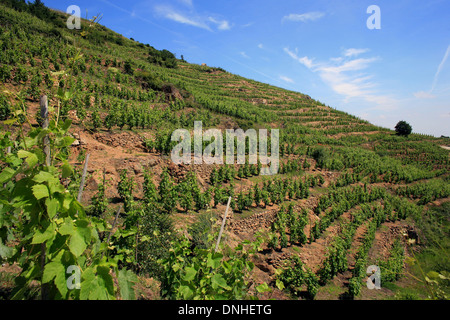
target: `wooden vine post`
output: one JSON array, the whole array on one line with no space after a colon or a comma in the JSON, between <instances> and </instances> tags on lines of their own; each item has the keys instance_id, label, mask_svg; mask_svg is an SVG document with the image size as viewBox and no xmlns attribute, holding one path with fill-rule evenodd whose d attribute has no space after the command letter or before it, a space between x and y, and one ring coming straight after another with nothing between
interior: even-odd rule
<instances>
[{"instance_id":1,"label":"wooden vine post","mask_svg":"<svg viewBox=\"0 0 450 320\"><path fill-rule=\"evenodd\" d=\"M228 212L231 200L231 197L229 197L225 213L224 214L224 215L220 231L219 230L219 235L217 240L215 248L215 252L217 252L220 242L223 231L226 221L227 216L227 212Z\"/></svg>"},{"instance_id":2,"label":"wooden vine post","mask_svg":"<svg viewBox=\"0 0 450 320\"><path fill-rule=\"evenodd\" d=\"M47 129L49 125L48 108L48 100L46 95L42 95L40 98L40 114L42 121L42 128ZM51 163L50 144L50 140L48 135L46 135L43 140L43 150L45 157L45 165L50 168ZM41 258L40 256L41 271L43 274L46 260L46 244L42 242L41 247ZM48 297L49 291L48 284L41 283L41 300L48 300L49 296Z\"/></svg>"},{"instance_id":3,"label":"wooden vine post","mask_svg":"<svg viewBox=\"0 0 450 320\"><path fill-rule=\"evenodd\" d=\"M122 208L122 204L120 204L120 205L115 216L114 223L113 221L112 227L109 234L106 242L108 247L109 247L110 243L110 240L115 228L118 218L119 215ZM103 258L104 254L104 252L102 252L101 258Z\"/></svg>"},{"instance_id":4,"label":"wooden vine post","mask_svg":"<svg viewBox=\"0 0 450 320\"><path fill-rule=\"evenodd\" d=\"M40 114L42 121L42 127L43 129L47 129L49 125L48 108L48 100L46 95L44 95L40 97ZM44 147L43 146L43 151L45 155L45 164L48 168L51 164L50 143L50 141L48 135L44 137L43 141Z\"/></svg>"},{"instance_id":5,"label":"wooden vine post","mask_svg":"<svg viewBox=\"0 0 450 320\"><path fill-rule=\"evenodd\" d=\"M85 177L86 179L88 165L90 154L87 154L85 160L83 171L79 188L79 191L77 197L77 201L80 202L82 197L83 189L84 191Z\"/></svg>"},{"instance_id":6,"label":"wooden vine post","mask_svg":"<svg viewBox=\"0 0 450 320\"><path fill-rule=\"evenodd\" d=\"M46 95L42 95L40 98L40 114L42 121L42 128L47 129L49 125L48 104L48 99ZM45 157L45 165L50 168L51 165L51 158L50 143L50 139L47 134L43 139L43 150ZM80 201L81 199L84 187L88 164L90 154L87 154L84 165L83 172L79 189L77 200ZM41 258L40 262L42 273L45 267L46 257L46 244L42 242L41 247ZM47 284L41 284L41 300L48 300L49 289Z\"/></svg>"}]
</instances>

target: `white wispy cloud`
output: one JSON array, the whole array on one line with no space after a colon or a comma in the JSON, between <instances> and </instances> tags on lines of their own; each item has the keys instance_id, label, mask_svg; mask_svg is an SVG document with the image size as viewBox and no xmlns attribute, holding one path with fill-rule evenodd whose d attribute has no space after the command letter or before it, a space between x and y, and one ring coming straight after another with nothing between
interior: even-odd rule
<instances>
[{"instance_id":1,"label":"white wispy cloud","mask_svg":"<svg viewBox=\"0 0 450 320\"><path fill-rule=\"evenodd\" d=\"M310 69L313 67L314 67L313 61L306 56L302 57L299 57L298 55L298 51L296 48L295 52L290 50L289 48L284 48L284 50L290 57L304 65L308 68Z\"/></svg>"},{"instance_id":2,"label":"white wispy cloud","mask_svg":"<svg viewBox=\"0 0 450 320\"><path fill-rule=\"evenodd\" d=\"M174 9L173 7L165 5L159 5L154 8L156 13L161 16L167 19L180 23L204 29L210 31L214 31L213 26L218 30L224 31L225 30L230 30L232 27L229 21L224 19L220 19L210 16L203 15L197 14L193 8L188 12L184 12L178 8L179 9ZM186 1L182 0L187 4L192 6L192 1Z\"/></svg>"},{"instance_id":3,"label":"white wispy cloud","mask_svg":"<svg viewBox=\"0 0 450 320\"><path fill-rule=\"evenodd\" d=\"M331 65L323 64L317 68L319 70L326 73L341 74L344 72L351 71L357 71L365 69L369 66L369 64L377 60L377 58L359 58L354 60L346 61L339 65Z\"/></svg>"},{"instance_id":4,"label":"white wispy cloud","mask_svg":"<svg viewBox=\"0 0 450 320\"><path fill-rule=\"evenodd\" d=\"M345 50L344 55L346 57L350 57L357 56L363 53L365 53L369 51L370 50L366 48L364 49L350 48Z\"/></svg>"},{"instance_id":5,"label":"white wispy cloud","mask_svg":"<svg viewBox=\"0 0 450 320\"><path fill-rule=\"evenodd\" d=\"M226 20L218 20L212 17L209 17L208 20L213 23L216 24L218 29L221 30L230 30L231 28L231 27L230 23Z\"/></svg>"},{"instance_id":6,"label":"white wispy cloud","mask_svg":"<svg viewBox=\"0 0 450 320\"><path fill-rule=\"evenodd\" d=\"M325 15L325 13L316 11L312 12L310 12L299 14L292 13L283 17L282 22L286 21L301 22L314 21L318 19L319 19Z\"/></svg>"},{"instance_id":7,"label":"white wispy cloud","mask_svg":"<svg viewBox=\"0 0 450 320\"><path fill-rule=\"evenodd\" d=\"M295 83L294 80L286 76L282 75L280 75L279 78L284 81L290 83Z\"/></svg>"},{"instance_id":8,"label":"white wispy cloud","mask_svg":"<svg viewBox=\"0 0 450 320\"><path fill-rule=\"evenodd\" d=\"M419 99L431 99L435 98L435 95L431 94L430 92L424 91L420 91L413 93L414 96Z\"/></svg>"},{"instance_id":9,"label":"white wispy cloud","mask_svg":"<svg viewBox=\"0 0 450 320\"><path fill-rule=\"evenodd\" d=\"M156 6L155 9L156 13L162 16L167 19L180 23L200 28L210 31L213 30L199 17L193 15L189 16L176 10L169 6Z\"/></svg>"},{"instance_id":10,"label":"white wispy cloud","mask_svg":"<svg viewBox=\"0 0 450 320\"><path fill-rule=\"evenodd\" d=\"M244 51L242 51L238 53L243 57L247 59L251 59L250 58Z\"/></svg>"},{"instance_id":11,"label":"white wispy cloud","mask_svg":"<svg viewBox=\"0 0 450 320\"><path fill-rule=\"evenodd\" d=\"M378 110L391 110L395 108L397 104L396 100L389 96L377 93L376 90L377 85L373 80L373 75L367 73L366 71L372 63L378 60L378 57L360 58L351 58L368 51L367 49L362 49L346 50L340 58L331 58L327 61L316 62L313 58L299 55L297 48L293 51L288 48L284 48L284 51L292 58L300 63L313 72L318 74L322 81L326 84L335 92L343 96L347 100L353 98L360 98L372 103L376 103Z\"/></svg>"},{"instance_id":12,"label":"white wispy cloud","mask_svg":"<svg viewBox=\"0 0 450 320\"><path fill-rule=\"evenodd\" d=\"M179 0L177 1L187 6L192 7L193 5L193 4L192 0Z\"/></svg>"},{"instance_id":13,"label":"white wispy cloud","mask_svg":"<svg viewBox=\"0 0 450 320\"><path fill-rule=\"evenodd\" d=\"M440 63L434 77L431 90L429 91L433 91L434 90L438 80L439 74L441 73L442 69L448 58L450 54L450 45L448 46L443 58Z\"/></svg>"},{"instance_id":14,"label":"white wispy cloud","mask_svg":"<svg viewBox=\"0 0 450 320\"><path fill-rule=\"evenodd\" d=\"M441 61L433 78L433 81L430 90L426 91L420 91L413 93L414 96L419 99L432 99L437 97L431 93L434 91L438 81L439 75L441 72L450 54L450 45L449 45Z\"/></svg>"},{"instance_id":15,"label":"white wispy cloud","mask_svg":"<svg viewBox=\"0 0 450 320\"><path fill-rule=\"evenodd\" d=\"M258 43L258 48L261 49L265 48L264 47L262 43L260 43L259 45Z\"/></svg>"}]
</instances>

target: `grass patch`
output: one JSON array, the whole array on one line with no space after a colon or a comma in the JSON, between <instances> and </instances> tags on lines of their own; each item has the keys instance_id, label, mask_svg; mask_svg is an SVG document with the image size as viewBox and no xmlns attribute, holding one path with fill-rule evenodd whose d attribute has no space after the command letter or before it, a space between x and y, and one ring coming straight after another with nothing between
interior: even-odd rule
<instances>
[{"instance_id":1,"label":"grass patch","mask_svg":"<svg viewBox=\"0 0 450 320\"><path fill-rule=\"evenodd\" d=\"M324 286L320 286L318 290L318 298L322 300L323 299L329 300L330 299L335 299L341 295L345 292L345 288L340 287L331 281Z\"/></svg>"},{"instance_id":2,"label":"grass patch","mask_svg":"<svg viewBox=\"0 0 450 320\"><path fill-rule=\"evenodd\" d=\"M398 288L395 292L394 299L397 300L422 300L422 298L420 294L417 290L418 289L410 288L406 288L396 287Z\"/></svg>"},{"instance_id":3,"label":"grass patch","mask_svg":"<svg viewBox=\"0 0 450 320\"><path fill-rule=\"evenodd\" d=\"M394 292L396 292L400 287L395 284L396 283L388 282L383 282L385 283L381 283L382 287L383 287Z\"/></svg>"}]
</instances>

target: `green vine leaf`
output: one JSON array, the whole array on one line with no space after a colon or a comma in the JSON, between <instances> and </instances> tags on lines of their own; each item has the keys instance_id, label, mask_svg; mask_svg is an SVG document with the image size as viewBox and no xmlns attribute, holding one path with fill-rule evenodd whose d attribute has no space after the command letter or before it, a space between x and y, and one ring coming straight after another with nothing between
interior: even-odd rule
<instances>
[{"instance_id":1,"label":"green vine leaf","mask_svg":"<svg viewBox=\"0 0 450 320\"><path fill-rule=\"evenodd\" d=\"M97 280L99 284L102 289L102 294L104 297L102 296L102 300L110 299L114 299L114 285L112 277L110 273L110 268L105 266L97 266Z\"/></svg>"},{"instance_id":2,"label":"green vine leaf","mask_svg":"<svg viewBox=\"0 0 450 320\"><path fill-rule=\"evenodd\" d=\"M118 276L118 281L120 290L121 298L124 300L135 300L136 298L133 286L137 281L137 279L136 275L132 272L128 270L124 269L123 269L119 271Z\"/></svg>"},{"instance_id":3,"label":"green vine leaf","mask_svg":"<svg viewBox=\"0 0 450 320\"><path fill-rule=\"evenodd\" d=\"M54 177L51 173L43 171L40 171L39 173L34 176L33 181L34 181L41 184L45 182L52 183L58 182L58 179Z\"/></svg>"},{"instance_id":4,"label":"green vine leaf","mask_svg":"<svg viewBox=\"0 0 450 320\"><path fill-rule=\"evenodd\" d=\"M68 218L65 218L63 223L60 227L59 229L59 233L62 235L71 235L75 232L74 227L72 220L73 219L66 217Z\"/></svg>"},{"instance_id":5,"label":"green vine leaf","mask_svg":"<svg viewBox=\"0 0 450 320\"><path fill-rule=\"evenodd\" d=\"M191 267L187 267L186 269L186 273L182 280L184 280L188 282L192 281L195 277L197 273L197 270L195 268Z\"/></svg>"},{"instance_id":6,"label":"green vine leaf","mask_svg":"<svg viewBox=\"0 0 450 320\"><path fill-rule=\"evenodd\" d=\"M53 223L49 223L47 227L44 231L38 230L37 229L32 239L32 244L40 244L53 239L55 237L56 233L55 226Z\"/></svg>"},{"instance_id":7,"label":"green vine leaf","mask_svg":"<svg viewBox=\"0 0 450 320\"><path fill-rule=\"evenodd\" d=\"M69 246L69 250L77 257L81 256L86 249L87 245L83 236L80 235L80 233L76 232L71 235L68 246Z\"/></svg>"},{"instance_id":8,"label":"green vine leaf","mask_svg":"<svg viewBox=\"0 0 450 320\"><path fill-rule=\"evenodd\" d=\"M50 219L52 219L57 213L59 206L59 202L57 199L53 199L47 198L45 202L47 208L47 212L49 216Z\"/></svg>"},{"instance_id":9,"label":"green vine leaf","mask_svg":"<svg viewBox=\"0 0 450 320\"><path fill-rule=\"evenodd\" d=\"M25 159L26 162L30 168L34 167L39 161L38 156L37 158L36 154L23 150L19 150L18 153L18 157L21 159Z\"/></svg>"},{"instance_id":10,"label":"green vine leaf","mask_svg":"<svg viewBox=\"0 0 450 320\"><path fill-rule=\"evenodd\" d=\"M282 281L278 279L276 281L276 285L279 290L282 291L284 288L285 290L285 287L283 281Z\"/></svg>"},{"instance_id":11,"label":"green vine leaf","mask_svg":"<svg viewBox=\"0 0 450 320\"><path fill-rule=\"evenodd\" d=\"M41 200L40 199L49 197L49 192L48 187L42 184L38 184L33 186L32 187L33 195L35 196L37 200Z\"/></svg>"},{"instance_id":12,"label":"green vine leaf","mask_svg":"<svg viewBox=\"0 0 450 320\"><path fill-rule=\"evenodd\" d=\"M226 281L221 274L214 274L211 279L211 282L212 288L216 290L219 286L220 287L226 290L231 290L231 289L230 285L229 287Z\"/></svg>"},{"instance_id":13,"label":"green vine leaf","mask_svg":"<svg viewBox=\"0 0 450 320\"><path fill-rule=\"evenodd\" d=\"M192 299L193 295L194 295L194 291L190 286L186 285L181 285L179 288L179 292L180 292L184 300L188 300Z\"/></svg>"},{"instance_id":14,"label":"green vine leaf","mask_svg":"<svg viewBox=\"0 0 450 320\"><path fill-rule=\"evenodd\" d=\"M267 284L266 282L265 282L261 284L256 287L257 292L260 293L270 292L271 290L271 289Z\"/></svg>"},{"instance_id":15,"label":"green vine leaf","mask_svg":"<svg viewBox=\"0 0 450 320\"><path fill-rule=\"evenodd\" d=\"M0 183L2 184L7 182L10 181L15 174L15 170L14 170L10 168L4 168L0 174Z\"/></svg>"},{"instance_id":16,"label":"green vine leaf","mask_svg":"<svg viewBox=\"0 0 450 320\"><path fill-rule=\"evenodd\" d=\"M209 255L208 253L207 266L208 267L210 267L214 269L218 268L220 266L223 255L219 253L210 253Z\"/></svg>"},{"instance_id":17,"label":"green vine leaf","mask_svg":"<svg viewBox=\"0 0 450 320\"><path fill-rule=\"evenodd\" d=\"M3 242L1 238L0 239L0 257L4 259L6 259L12 257L14 253L14 249L3 244Z\"/></svg>"},{"instance_id":18,"label":"green vine leaf","mask_svg":"<svg viewBox=\"0 0 450 320\"><path fill-rule=\"evenodd\" d=\"M72 166L69 165L67 161L65 161L61 168L62 172L62 178L64 179L69 177L73 174L73 170Z\"/></svg>"},{"instance_id":19,"label":"green vine leaf","mask_svg":"<svg viewBox=\"0 0 450 320\"><path fill-rule=\"evenodd\" d=\"M57 261L53 261L45 265L42 281L43 283L47 283L52 281L54 278L54 282L56 286L60 292L63 298L64 297L65 297L68 291L65 275L66 275L66 271L64 265Z\"/></svg>"},{"instance_id":20,"label":"green vine leaf","mask_svg":"<svg viewBox=\"0 0 450 320\"><path fill-rule=\"evenodd\" d=\"M82 278L80 294L80 299L83 300L96 300L96 299L99 295L98 290L101 288L99 288L95 273L92 268L87 268L82 274Z\"/></svg>"}]
</instances>

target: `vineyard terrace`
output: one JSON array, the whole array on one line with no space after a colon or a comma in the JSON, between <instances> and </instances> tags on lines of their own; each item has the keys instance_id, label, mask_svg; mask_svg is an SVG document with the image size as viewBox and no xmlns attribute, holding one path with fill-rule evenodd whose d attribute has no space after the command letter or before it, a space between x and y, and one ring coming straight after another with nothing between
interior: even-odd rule
<instances>
[{"instance_id":1,"label":"vineyard terrace","mask_svg":"<svg viewBox=\"0 0 450 320\"><path fill-rule=\"evenodd\" d=\"M237 160L236 164L245 164L246 160L246 141L248 141L248 164L254 164L261 163L264 167L261 168L261 175L273 175L278 173L279 167L279 129L271 129L271 133L269 138L267 129L259 129L259 134L253 129L249 129L245 132L241 129L226 129L226 164L235 164L235 156L234 151L236 150ZM172 133L171 142L180 142L171 150L171 159L176 164L211 164L223 164L223 132L219 129L209 129L203 132L202 127L202 121L195 121L193 134L194 156L192 161L191 135L189 131L185 129L177 129ZM270 156L268 154L268 140L270 140L271 147ZM203 148L205 142L211 143ZM235 139L237 143L235 148Z\"/></svg>"}]
</instances>

